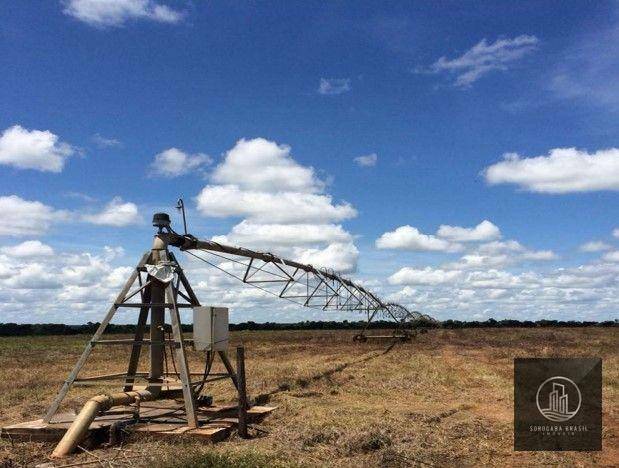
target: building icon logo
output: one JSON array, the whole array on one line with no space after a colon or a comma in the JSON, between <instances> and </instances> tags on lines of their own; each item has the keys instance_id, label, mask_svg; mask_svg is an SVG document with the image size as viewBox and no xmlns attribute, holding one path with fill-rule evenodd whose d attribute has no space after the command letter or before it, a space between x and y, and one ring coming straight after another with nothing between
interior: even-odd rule
<instances>
[{"instance_id":1,"label":"building icon logo","mask_svg":"<svg viewBox=\"0 0 619 468\"><path fill-rule=\"evenodd\" d=\"M602 451L602 358L579 358L514 358L514 451Z\"/></svg>"},{"instance_id":2,"label":"building icon logo","mask_svg":"<svg viewBox=\"0 0 619 468\"><path fill-rule=\"evenodd\" d=\"M563 422L568 420L575 416L580 409L582 400L580 389L571 379L560 376L555 376L544 381L539 387L537 391L536 400L537 407L539 411L546 419L556 422Z\"/></svg>"}]
</instances>

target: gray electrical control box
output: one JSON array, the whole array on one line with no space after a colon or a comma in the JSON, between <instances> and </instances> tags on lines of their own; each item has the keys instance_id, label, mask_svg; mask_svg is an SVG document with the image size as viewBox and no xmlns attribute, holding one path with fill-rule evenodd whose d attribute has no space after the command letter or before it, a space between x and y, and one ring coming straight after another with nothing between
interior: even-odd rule
<instances>
[{"instance_id":1,"label":"gray electrical control box","mask_svg":"<svg viewBox=\"0 0 619 468\"><path fill-rule=\"evenodd\" d=\"M223 307L200 306L193 308L193 332L194 346L196 350L200 350L223 351L227 350L229 338L228 315L228 309Z\"/></svg>"}]
</instances>

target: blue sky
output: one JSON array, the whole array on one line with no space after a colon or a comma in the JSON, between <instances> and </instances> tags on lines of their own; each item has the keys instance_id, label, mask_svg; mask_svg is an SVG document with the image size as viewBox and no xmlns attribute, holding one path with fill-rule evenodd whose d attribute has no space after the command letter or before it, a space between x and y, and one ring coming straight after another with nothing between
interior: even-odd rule
<instances>
[{"instance_id":1,"label":"blue sky","mask_svg":"<svg viewBox=\"0 0 619 468\"><path fill-rule=\"evenodd\" d=\"M617 317L619 257L619 148L619 84L619 5L615 2L379 2L199 2L150 0L14 2L0 11L0 204L5 222L0 229L0 321L81 323L99 318L130 267L150 244L152 211L172 210L179 195L187 201L191 231L196 235L268 250L343 270L387 297L442 319L525 318L607 319ZM328 314L286 307L220 282L217 275L185 260L203 301L231 306L234 320L356 318L348 314Z\"/></svg>"}]
</instances>

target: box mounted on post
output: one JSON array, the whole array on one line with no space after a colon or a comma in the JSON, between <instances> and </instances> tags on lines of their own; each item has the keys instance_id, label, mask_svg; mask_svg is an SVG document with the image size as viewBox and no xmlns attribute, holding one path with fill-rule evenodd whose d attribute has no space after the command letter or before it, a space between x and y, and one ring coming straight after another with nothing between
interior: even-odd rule
<instances>
[{"instance_id":1,"label":"box mounted on post","mask_svg":"<svg viewBox=\"0 0 619 468\"><path fill-rule=\"evenodd\" d=\"M197 239L189 234L181 235L173 231L167 213L155 213L152 225L157 228L151 247L132 270L124 285L62 385L43 418L0 428L0 437L15 440L60 440L51 457L60 458L75 452L86 439L95 443L104 432L112 433L115 428L131 424L135 431L168 436L179 434L193 436L212 441L223 440L237 423L245 428L248 418L258 421L272 411L272 407L246 407L249 401L245 392L244 363L236 371L227 355L229 337L227 308L202 306L181 266L168 247L189 248ZM108 345L125 345L130 352L125 373L80 376L93 350ZM79 414L56 414L68 393L75 385L120 385L123 391L99 394L88 400ZM231 408L213 405L212 396L204 393L212 382L230 379L239 394L240 420L228 417ZM191 372L186 347L194 342L183 335L181 311L193 308L195 347L204 351L203 373ZM138 312L134 337L117 338L104 335L108 326L122 307ZM212 372L214 360L219 357L226 371ZM143 359L143 348L148 349L150 360ZM166 328L171 325L171 333L166 338ZM169 355L174 369L168 369Z\"/></svg>"},{"instance_id":2,"label":"box mounted on post","mask_svg":"<svg viewBox=\"0 0 619 468\"><path fill-rule=\"evenodd\" d=\"M228 309L223 307L198 306L193 308L193 331L194 345L195 349L201 351L205 350L212 351L226 351L228 347L229 336L228 319Z\"/></svg>"}]
</instances>

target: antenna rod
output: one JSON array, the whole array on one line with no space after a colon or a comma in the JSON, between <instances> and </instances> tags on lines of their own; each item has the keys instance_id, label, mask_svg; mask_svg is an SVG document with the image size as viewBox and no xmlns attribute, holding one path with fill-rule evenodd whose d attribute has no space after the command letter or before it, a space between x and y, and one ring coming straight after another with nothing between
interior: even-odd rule
<instances>
[{"instance_id":1,"label":"antenna rod","mask_svg":"<svg viewBox=\"0 0 619 468\"><path fill-rule=\"evenodd\" d=\"M182 213L183 222L184 228L184 234L187 235L188 233L187 229L186 218L184 202L182 198L178 198L177 204L176 208L180 210Z\"/></svg>"}]
</instances>

